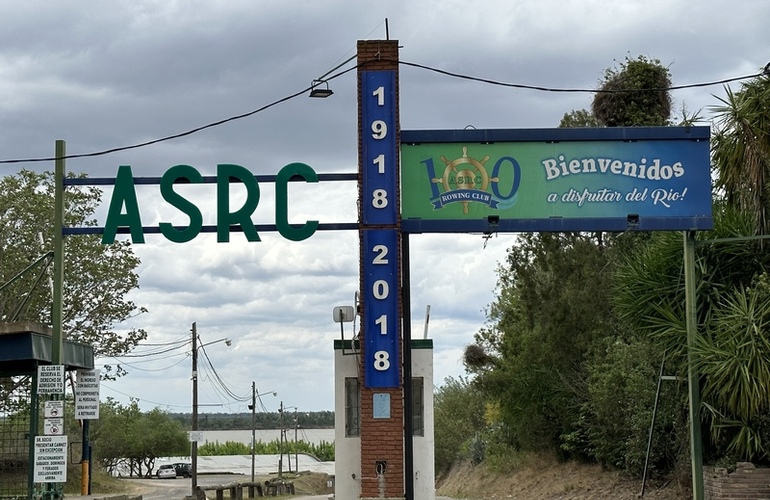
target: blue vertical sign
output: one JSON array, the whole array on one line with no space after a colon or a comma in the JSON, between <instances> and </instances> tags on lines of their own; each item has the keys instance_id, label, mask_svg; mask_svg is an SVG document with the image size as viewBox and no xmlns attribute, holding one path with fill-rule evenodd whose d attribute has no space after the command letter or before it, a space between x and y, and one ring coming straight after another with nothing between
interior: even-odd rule
<instances>
[{"instance_id":1,"label":"blue vertical sign","mask_svg":"<svg viewBox=\"0 0 770 500\"><path fill-rule=\"evenodd\" d=\"M395 83L395 71L364 71L362 78L362 178L363 264L362 293L364 313L365 369L365 386L369 388L397 388L400 384L398 299L399 295L398 196ZM375 228L366 226L385 226Z\"/></svg>"}]
</instances>

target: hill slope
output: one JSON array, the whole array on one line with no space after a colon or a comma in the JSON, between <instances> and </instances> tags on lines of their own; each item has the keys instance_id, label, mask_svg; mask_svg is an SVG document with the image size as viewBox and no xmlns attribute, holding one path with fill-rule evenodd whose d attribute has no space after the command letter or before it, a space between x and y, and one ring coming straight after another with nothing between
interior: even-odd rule
<instances>
[{"instance_id":1,"label":"hill slope","mask_svg":"<svg viewBox=\"0 0 770 500\"><path fill-rule=\"evenodd\" d=\"M600 465L589 465L573 462L561 463L552 458L541 456L527 458L526 463L507 473L496 473L483 466L460 465L455 467L445 479L438 485L437 494L456 498L479 499L524 499L528 500L541 499L602 499L625 500L638 499L641 488L641 480L628 479L615 472L603 471ZM668 482L661 484L648 480L646 485L644 498L659 500L677 500L691 498L689 487L673 482Z\"/></svg>"}]
</instances>

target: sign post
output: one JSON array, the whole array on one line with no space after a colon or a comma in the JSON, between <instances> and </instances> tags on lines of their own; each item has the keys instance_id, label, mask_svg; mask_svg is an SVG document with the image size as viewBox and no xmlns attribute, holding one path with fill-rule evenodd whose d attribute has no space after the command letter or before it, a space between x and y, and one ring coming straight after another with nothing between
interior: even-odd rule
<instances>
[{"instance_id":1,"label":"sign post","mask_svg":"<svg viewBox=\"0 0 770 500\"><path fill-rule=\"evenodd\" d=\"M401 350L406 341L402 340L401 265L399 160L398 77L398 41L358 41L359 137L359 199L360 245L362 328L363 338L361 362L364 382L360 385L361 417L361 497L366 498L403 498L405 493L404 448L404 407Z\"/></svg>"}]
</instances>

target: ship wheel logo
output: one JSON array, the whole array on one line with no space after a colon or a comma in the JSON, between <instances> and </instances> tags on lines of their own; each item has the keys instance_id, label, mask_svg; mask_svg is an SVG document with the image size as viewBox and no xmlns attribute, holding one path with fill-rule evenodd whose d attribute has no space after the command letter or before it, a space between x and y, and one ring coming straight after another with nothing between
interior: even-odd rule
<instances>
[{"instance_id":1,"label":"ship wheel logo","mask_svg":"<svg viewBox=\"0 0 770 500\"><path fill-rule=\"evenodd\" d=\"M468 215L470 203L481 203L496 210L498 203L487 190L491 183L499 183L499 177L490 177L484 165L491 157L486 154L480 161L468 156L466 147L462 147L463 155L451 161L442 155L440 159L446 165L442 177L432 177L430 182L442 185L444 192L440 194L438 198L432 200L435 209L439 209L449 204L456 203L461 203L463 207L463 213Z\"/></svg>"}]
</instances>

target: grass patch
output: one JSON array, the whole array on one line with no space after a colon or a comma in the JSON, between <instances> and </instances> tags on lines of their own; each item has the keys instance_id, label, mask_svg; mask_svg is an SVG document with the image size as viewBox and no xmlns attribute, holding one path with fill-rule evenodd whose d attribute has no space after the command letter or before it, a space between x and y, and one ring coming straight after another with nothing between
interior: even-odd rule
<instances>
[{"instance_id":1,"label":"grass patch","mask_svg":"<svg viewBox=\"0 0 770 500\"><path fill-rule=\"evenodd\" d=\"M93 466L91 478L91 490L93 494L131 493L131 491L126 491L134 488L134 486L119 478L108 475L99 466ZM71 495L81 495L82 475L81 464L75 466L70 466L67 471L67 481L64 488L64 493Z\"/></svg>"}]
</instances>

